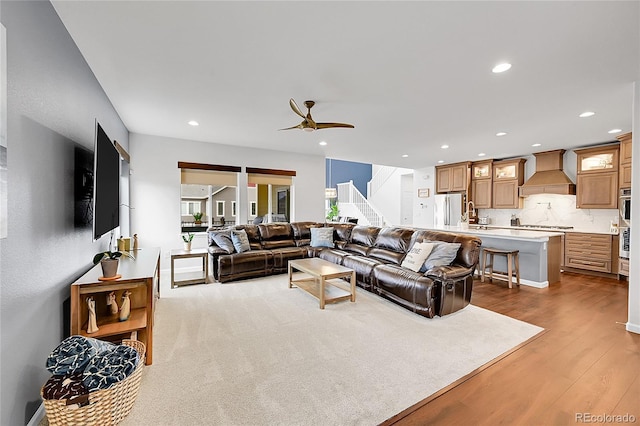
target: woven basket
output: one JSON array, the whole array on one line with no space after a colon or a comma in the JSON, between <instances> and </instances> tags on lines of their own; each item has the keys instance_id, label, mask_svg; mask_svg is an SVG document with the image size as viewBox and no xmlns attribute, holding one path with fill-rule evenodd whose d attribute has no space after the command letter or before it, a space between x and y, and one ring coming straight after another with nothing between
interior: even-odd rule
<instances>
[{"instance_id":1,"label":"woven basket","mask_svg":"<svg viewBox=\"0 0 640 426\"><path fill-rule=\"evenodd\" d=\"M123 340L122 344L133 347L140 355L140 362L132 374L125 379L105 389L89 393L87 399L79 405L77 399L47 400L43 398L44 404L49 425L77 425L90 426L115 425L119 423L129 414L137 396L141 381L146 349L144 343L134 340Z\"/></svg>"}]
</instances>

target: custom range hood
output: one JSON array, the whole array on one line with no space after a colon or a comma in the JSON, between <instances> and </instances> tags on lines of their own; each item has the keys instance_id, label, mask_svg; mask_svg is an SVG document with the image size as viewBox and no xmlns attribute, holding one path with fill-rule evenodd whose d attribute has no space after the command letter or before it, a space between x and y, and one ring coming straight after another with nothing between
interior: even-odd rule
<instances>
[{"instance_id":1,"label":"custom range hood","mask_svg":"<svg viewBox=\"0 0 640 426\"><path fill-rule=\"evenodd\" d=\"M572 195L576 194L576 189L575 185L566 175L563 171L563 155L566 150L559 150L547 151L532 154L536 157L536 171L520 188L520 196L526 196L536 194L559 194Z\"/></svg>"}]
</instances>

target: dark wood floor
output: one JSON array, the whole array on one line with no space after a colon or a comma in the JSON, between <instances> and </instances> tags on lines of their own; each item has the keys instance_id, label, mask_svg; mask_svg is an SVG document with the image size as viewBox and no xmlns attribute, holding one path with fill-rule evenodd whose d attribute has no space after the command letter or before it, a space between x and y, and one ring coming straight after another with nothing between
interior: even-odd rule
<instances>
[{"instance_id":1,"label":"dark wood floor","mask_svg":"<svg viewBox=\"0 0 640 426\"><path fill-rule=\"evenodd\" d=\"M576 416L588 413L593 416L614 415L633 415L636 424L640 424L640 335L626 331L628 293L627 282L563 272L561 282L543 290L525 286L508 290L505 282L486 283L474 282L472 304L546 328L545 332L503 358L436 397L418 404L391 419L386 423L398 425L461 425L470 424L493 425L566 425L580 423ZM610 418L607 423L617 423Z\"/></svg>"}]
</instances>

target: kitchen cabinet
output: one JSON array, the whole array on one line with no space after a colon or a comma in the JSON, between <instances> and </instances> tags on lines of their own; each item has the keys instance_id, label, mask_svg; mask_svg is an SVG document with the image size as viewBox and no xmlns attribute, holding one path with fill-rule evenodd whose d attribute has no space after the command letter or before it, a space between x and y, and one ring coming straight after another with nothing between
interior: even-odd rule
<instances>
[{"instance_id":1,"label":"kitchen cabinet","mask_svg":"<svg viewBox=\"0 0 640 426\"><path fill-rule=\"evenodd\" d=\"M618 205L619 153L619 144L612 144L614 145L575 150L577 157L577 173L576 208L602 209L616 209Z\"/></svg>"},{"instance_id":2,"label":"kitchen cabinet","mask_svg":"<svg viewBox=\"0 0 640 426\"><path fill-rule=\"evenodd\" d=\"M470 162L464 162L447 165L436 166L436 193L461 192L467 192L469 188L470 176Z\"/></svg>"},{"instance_id":3,"label":"kitchen cabinet","mask_svg":"<svg viewBox=\"0 0 640 426\"><path fill-rule=\"evenodd\" d=\"M493 163L493 174L492 193L493 198L492 207L498 209L513 209L522 208L522 198L519 197L519 188L524 182L524 167L525 159L515 159L499 161Z\"/></svg>"},{"instance_id":4,"label":"kitchen cabinet","mask_svg":"<svg viewBox=\"0 0 640 426\"><path fill-rule=\"evenodd\" d=\"M623 258L619 258L618 261L618 274L624 276L628 277L629 275L629 259Z\"/></svg>"},{"instance_id":5,"label":"kitchen cabinet","mask_svg":"<svg viewBox=\"0 0 640 426\"><path fill-rule=\"evenodd\" d=\"M487 161L475 162L472 165L472 171L471 196L470 198L473 202L475 208L492 208L492 181L493 173L492 160L485 160Z\"/></svg>"},{"instance_id":6,"label":"kitchen cabinet","mask_svg":"<svg viewBox=\"0 0 640 426\"><path fill-rule=\"evenodd\" d=\"M620 141L619 175L619 188L624 189L631 188L632 155L632 133L627 133L616 138Z\"/></svg>"},{"instance_id":7,"label":"kitchen cabinet","mask_svg":"<svg viewBox=\"0 0 640 426\"><path fill-rule=\"evenodd\" d=\"M606 273L618 273L618 251L617 236L606 234L596 234L572 232L568 232L565 236L565 267Z\"/></svg>"}]
</instances>

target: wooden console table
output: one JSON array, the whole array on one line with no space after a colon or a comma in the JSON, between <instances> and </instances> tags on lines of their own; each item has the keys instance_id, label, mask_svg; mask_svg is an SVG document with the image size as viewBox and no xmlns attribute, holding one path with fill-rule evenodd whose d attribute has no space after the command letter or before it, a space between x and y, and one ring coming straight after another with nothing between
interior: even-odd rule
<instances>
[{"instance_id":1,"label":"wooden console table","mask_svg":"<svg viewBox=\"0 0 640 426\"><path fill-rule=\"evenodd\" d=\"M133 336L146 345L146 364L151 366L153 358L153 332L155 305L156 300L159 296L160 268L160 248L145 248L133 252L135 259L121 256L118 272L122 277L112 281L99 281L102 274L101 265L96 265L71 285L71 334L97 338L109 338L106 340L119 340ZM107 296L110 292L115 291L118 306L122 305L122 295L125 290L130 290L131 314L128 320L120 322L117 314L111 315L106 302ZM98 332L87 334L88 310L86 300L90 296L94 296L97 316Z\"/></svg>"}]
</instances>

